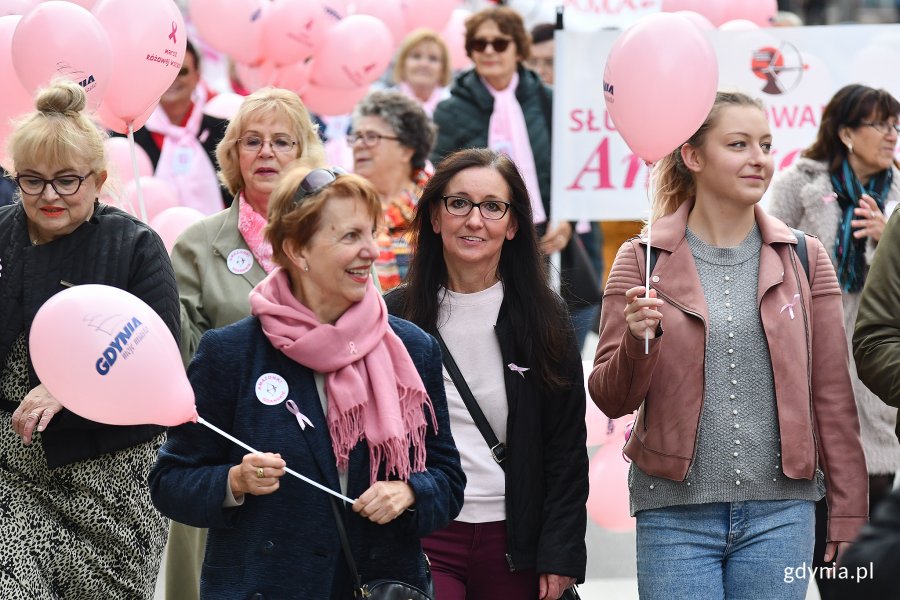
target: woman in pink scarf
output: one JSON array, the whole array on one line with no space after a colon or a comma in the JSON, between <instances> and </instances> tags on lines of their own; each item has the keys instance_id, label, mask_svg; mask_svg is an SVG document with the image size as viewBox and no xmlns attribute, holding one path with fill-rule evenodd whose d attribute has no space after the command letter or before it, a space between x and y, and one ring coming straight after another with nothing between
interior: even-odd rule
<instances>
[{"instance_id":1,"label":"woman in pink scarf","mask_svg":"<svg viewBox=\"0 0 900 600\"><path fill-rule=\"evenodd\" d=\"M258 597L349 600L354 593L334 518L342 518L362 582L388 578L428 590L431 575L418 538L446 525L460 511L465 480L452 437L441 372L441 354L436 340L409 322L390 316L371 279L371 267L378 254L375 232L382 213L377 193L365 179L324 169L294 168L286 172L270 197L270 220L265 232L277 266L250 294L252 317L204 334L189 371L199 413L262 453L248 453L193 424L172 429L150 478L154 503L166 516L191 525L210 528L201 582L201 598ZM330 496L285 474L286 466L355 500L350 510L333 510Z\"/></svg>"}]
</instances>

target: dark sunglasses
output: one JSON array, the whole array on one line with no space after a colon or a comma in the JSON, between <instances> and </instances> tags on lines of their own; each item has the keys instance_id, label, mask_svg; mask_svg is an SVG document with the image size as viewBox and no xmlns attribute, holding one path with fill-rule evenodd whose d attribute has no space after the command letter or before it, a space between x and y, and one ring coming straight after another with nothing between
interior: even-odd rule
<instances>
[{"instance_id":1,"label":"dark sunglasses","mask_svg":"<svg viewBox=\"0 0 900 600\"><path fill-rule=\"evenodd\" d=\"M475 38L470 41L470 47L472 51L485 52L488 46L491 46L497 53L501 53L505 51L513 40L510 38L497 38L493 39Z\"/></svg>"},{"instance_id":2,"label":"dark sunglasses","mask_svg":"<svg viewBox=\"0 0 900 600\"><path fill-rule=\"evenodd\" d=\"M308 197L314 195L335 181L339 176L347 174L345 170L339 167L334 167L330 169L322 168L314 169L308 173L300 183L293 197L292 203L295 207Z\"/></svg>"}]
</instances>

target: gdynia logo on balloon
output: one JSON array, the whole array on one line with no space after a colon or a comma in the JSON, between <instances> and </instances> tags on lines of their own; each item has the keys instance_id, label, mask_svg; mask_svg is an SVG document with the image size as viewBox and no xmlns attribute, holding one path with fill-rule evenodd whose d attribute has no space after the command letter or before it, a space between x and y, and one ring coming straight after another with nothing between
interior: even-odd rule
<instances>
[{"instance_id":1,"label":"gdynia logo on balloon","mask_svg":"<svg viewBox=\"0 0 900 600\"><path fill-rule=\"evenodd\" d=\"M614 102L614 85L604 80L603 83L603 91L607 102Z\"/></svg>"},{"instance_id":2,"label":"gdynia logo on balloon","mask_svg":"<svg viewBox=\"0 0 900 600\"><path fill-rule=\"evenodd\" d=\"M101 356L96 362L95 367L98 373L102 376L106 375L120 356L123 360L127 360L134 352L136 345L140 344L150 329L143 325L137 317L132 317L125 325L121 331L110 341L108 346L103 352Z\"/></svg>"},{"instance_id":3,"label":"gdynia logo on balloon","mask_svg":"<svg viewBox=\"0 0 900 600\"><path fill-rule=\"evenodd\" d=\"M92 91L96 85L94 74L88 74L84 71L80 70L65 62L61 61L57 63L57 72L70 78L84 88L86 93Z\"/></svg>"}]
</instances>

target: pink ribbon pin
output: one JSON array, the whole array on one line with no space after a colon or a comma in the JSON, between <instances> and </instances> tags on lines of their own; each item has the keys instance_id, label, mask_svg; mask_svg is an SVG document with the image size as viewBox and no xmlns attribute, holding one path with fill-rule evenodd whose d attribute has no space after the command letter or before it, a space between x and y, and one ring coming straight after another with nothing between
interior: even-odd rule
<instances>
[{"instance_id":1,"label":"pink ribbon pin","mask_svg":"<svg viewBox=\"0 0 900 600\"><path fill-rule=\"evenodd\" d=\"M351 341L348 345L350 354L354 355L358 355L358 350L356 345L355 342Z\"/></svg>"},{"instance_id":2,"label":"pink ribbon pin","mask_svg":"<svg viewBox=\"0 0 900 600\"><path fill-rule=\"evenodd\" d=\"M786 304L781 308L780 313L782 313L787 309L791 320L795 319L794 308L800 299L800 294L795 294L793 298L792 302Z\"/></svg>"},{"instance_id":3,"label":"pink ribbon pin","mask_svg":"<svg viewBox=\"0 0 900 600\"><path fill-rule=\"evenodd\" d=\"M171 33L167 37L173 41L173 43L177 43L176 38L177 26L176 24L173 20L171 24L172 28Z\"/></svg>"},{"instance_id":4,"label":"pink ribbon pin","mask_svg":"<svg viewBox=\"0 0 900 600\"><path fill-rule=\"evenodd\" d=\"M524 378L524 373L530 369L526 367L519 367L514 363L510 363L507 365L510 370L519 374Z\"/></svg>"},{"instance_id":5,"label":"pink ribbon pin","mask_svg":"<svg viewBox=\"0 0 900 600\"><path fill-rule=\"evenodd\" d=\"M314 428L314 426L310 420L306 416L301 413L296 405L292 400L288 399L285 404L288 411L292 413L296 418L301 429L301 430L305 430L306 424Z\"/></svg>"}]
</instances>

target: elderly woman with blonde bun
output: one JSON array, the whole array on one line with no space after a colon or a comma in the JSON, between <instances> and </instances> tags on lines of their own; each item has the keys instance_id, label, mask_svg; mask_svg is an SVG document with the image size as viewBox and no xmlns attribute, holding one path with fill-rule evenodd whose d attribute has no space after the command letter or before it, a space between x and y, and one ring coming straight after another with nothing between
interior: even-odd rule
<instances>
[{"instance_id":1,"label":"elderly woman with blonde bun","mask_svg":"<svg viewBox=\"0 0 900 600\"><path fill-rule=\"evenodd\" d=\"M151 598L168 529L166 519L153 509L146 479L165 436L159 426L110 426L89 421L65 410L34 372L28 337L37 310L55 294L74 285L99 284L121 288L143 300L159 314L177 340L179 336L178 305L174 273L162 241L150 228L131 215L97 201L107 177L103 132L84 114L87 97L76 83L60 80L37 94L36 111L24 118L10 136L9 147L19 194L16 204L0 208L0 446L0 596L5 600L59 598Z\"/></svg>"}]
</instances>

